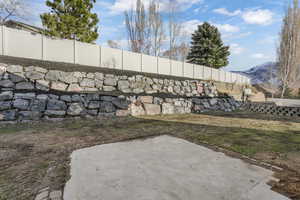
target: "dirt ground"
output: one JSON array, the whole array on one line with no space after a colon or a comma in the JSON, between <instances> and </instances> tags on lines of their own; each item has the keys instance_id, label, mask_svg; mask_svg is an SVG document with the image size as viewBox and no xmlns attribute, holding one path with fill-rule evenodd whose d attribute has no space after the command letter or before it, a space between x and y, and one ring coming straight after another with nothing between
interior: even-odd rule
<instances>
[{"instance_id":1,"label":"dirt ground","mask_svg":"<svg viewBox=\"0 0 300 200\"><path fill-rule=\"evenodd\" d=\"M167 134L185 139L194 143L204 145L218 151L222 151L230 156L242 158L249 162L253 162L243 156L245 156L274 165L282 167L284 171L277 171L276 176L281 181L272 183L273 189L282 193L293 199L300 199L300 119L270 116L254 113L237 112L233 113L218 113L160 116L151 116L136 118L130 117L118 118L80 119L61 122L40 122L28 124L1 125L0 130L0 200L23 200L33 199L36 193L45 186L50 186L52 190L61 189L69 178L69 156L73 150L96 145Z\"/></svg>"}]
</instances>

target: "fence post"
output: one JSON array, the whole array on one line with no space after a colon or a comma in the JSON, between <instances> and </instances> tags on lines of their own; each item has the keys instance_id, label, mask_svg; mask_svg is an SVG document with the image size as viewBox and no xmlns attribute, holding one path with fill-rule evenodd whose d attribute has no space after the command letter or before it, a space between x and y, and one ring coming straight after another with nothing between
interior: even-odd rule
<instances>
[{"instance_id":1,"label":"fence post","mask_svg":"<svg viewBox=\"0 0 300 200\"><path fill-rule=\"evenodd\" d=\"M42 33L41 36L41 60L44 60L44 37Z\"/></svg>"},{"instance_id":2,"label":"fence post","mask_svg":"<svg viewBox=\"0 0 300 200\"><path fill-rule=\"evenodd\" d=\"M195 79L195 64L193 64L193 79Z\"/></svg>"},{"instance_id":3,"label":"fence post","mask_svg":"<svg viewBox=\"0 0 300 200\"><path fill-rule=\"evenodd\" d=\"M141 72L143 72L143 57L141 52L140 54L141 58L140 59L141 63L141 67L140 68Z\"/></svg>"},{"instance_id":4,"label":"fence post","mask_svg":"<svg viewBox=\"0 0 300 200\"><path fill-rule=\"evenodd\" d=\"M157 72L159 75L159 58L160 57L156 56L157 64Z\"/></svg>"},{"instance_id":5,"label":"fence post","mask_svg":"<svg viewBox=\"0 0 300 200\"><path fill-rule=\"evenodd\" d=\"M102 65L101 60L102 55L101 55L102 53L102 49L100 45L98 46L99 48L99 55L100 53L99 58L99 67L103 66Z\"/></svg>"},{"instance_id":6,"label":"fence post","mask_svg":"<svg viewBox=\"0 0 300 200\"><path fill-rule=\"evenodd\" d=\"M122 48L122 57L121 55L122 59L122 70L124 70L124 50Z\"/></svg>"},{"instance_id":7,"label":"fence post","mask_svg":"<svg viewBox=\"0 0 300 200\"><path fill-rule=\"evenodd\" d=\"M5 27L6 26L2 25L2 39L1 37L2 43L2 55L5 55Z\"/></svg>"}]
</instances>

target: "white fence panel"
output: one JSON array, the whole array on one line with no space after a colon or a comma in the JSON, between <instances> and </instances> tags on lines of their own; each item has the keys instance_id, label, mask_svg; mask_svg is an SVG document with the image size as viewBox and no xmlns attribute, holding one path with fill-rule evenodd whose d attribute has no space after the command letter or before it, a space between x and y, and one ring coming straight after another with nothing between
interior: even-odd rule
<instances>
[{"instance_id":1,"label":"white fence panel","mask_svg":"<svg viewBox=\"0 0 300 200\"><path fill-rule=\"evenodd\" d=\"M219 70L215 69L212 69L212 80L217 81L219 81Z\"/></svg>"},{"instance_id":2,"label":"white fence panel","mask_svg":"<svg viewBox=\"0 0 300 200\"><path fill-rule=\"evenodd\" d=\"M123 69L125 70L136 71L140 72L141 70L142 63L141 62L141 54L131 52L127 51L123 51Z\"/></svg>"},{"instance_id":3,"label":"white fence panel","mask_svg":"<svg viewBox=\"0 0 300 200\"><path fill-rule=\"evenodd\" d=\"M95 66L99 67L100 65L100 48L98 45L88 44L89 43L76 42L75 45L76 51L75 49L76 57L76 64L86 65L91 66Z\"/></svg>"},{"instance_id":4,"label":"white fence panel","mask_svg":"<svg viewBox=\"0 0 300 200\"><path fill-rule=\"evenodd\" d=\"M2 40L3 40L3 32L4 26L0 26L0 55L3 55L4 52L3 51L4 48Z\"/></svg>"},{"instance_id":5,"label":"white fence panel","mask_svg":"<svg viewBox=\"0 0 300 200\"><path fill-rule=\"evenodd\" d=\"M194 65L189 63L184 63L183 70L184 68L184 77L193 78L194 78Z\"/></svg>"},{"instance_id":6,"label":"white fence panel","mask_svg":"<svg viewBox=\"0 0 300 200\"><path fill-rule=\"evenodd\" d=\"M122 50L105 47L101 47L101 67L109 68L122 69Z\"/></svg>"},{"instance_id":7,"label":"white fence panel","mask_svg":"<svg viewBox=\"0 0 300 200\"><path fill-rule=\"evenodd\" d=\"M220 70L220 82L225 82L226 80L226 72L222 70Z\"/></svg>"},{"instance_id":8,"label":"white fence panel","mask_svg":"<svg viewBox=\"0 0 300 200\"><path fill-rule=\"evenodd\" d=\"M231 83L231 73L230 72L226 72L226 78L225 82L230 83Z\"/></svg>"},{"instance_id":9,"label":"white fence panel","mask_svg":"<svg viewBox=\"0 0 300 200\"><path fill-rule=\"evenodd\" d=\"M151 73L158 73L158 62L157 64L158 60L157 57L146 55L142 54L142 72Z\"/></svg>"},{"instance_id":10,"label":"white fence panel","mask_svg":"<svg viewBox=\"0 0 300 200\"><path fill-rule=\"evenodd\" d=\"M195 77L193 78L198 79L204 79L203 70L203 66L199 65L195 65L194 68L194 75Z\"/></svg>"},{"instance_id":11,"label":"white fence panel","mask_svg":"<svg viewBox=\"0 0 300 200\"><path fill-rule=\"evenodd\" d=\"M13 29L5 27L5 44L4 42L5 50L5 54L8 55L17 57L21 57L35 59L42 59L42 36L38 34L34 34L29 32Z\"/></svg>"},{"instance_id":12,"label":"white fence panel","mask_svg":"<svg viewBox=\"0 0 300 200\"><path fill-rule=\"evenodd\" d=\"M203 69L204 69L203 72L203 79L206 80L211 80L212 79L211 74L211 68L207 67L204 66Z\"/></svg>"},{"instance_id":13,"label":"white fence panel","mask_svg":"<svg viewBox=\"0 0 300 200\"><path fill-rule=\"evenodd\" d=\"M172 67L171 71L171 75L176 76L183 76L183 62L175 61L172 60L171 63L171 69Z\"/></svg>"},{"instance_id":14,"label":"white fence panel","mask_svg":"<svg viewBox=\"0 0 300 200\"><path fill-rule=\"evenodd\" d=\"M237 74L236 73L232 73L232 81L233 83L237 83Z\"/></svg>"},{"instance_id":15,"label":"white fence panel","mask_svg":"<svg viewBox=\"0 0 300 200\"><path fill-rule=\"evenodd\" d=\"M161 74L166 75L170 75L171 71L171 61L169 59L163 58L158 58L158 73Z\"/></svg>"},{"instance_id":16,"label":"white fence panel","mask_svg":"<svg viewBox=\"0 0 300 200\"><path fill-rule=\"evenodd\" d=\"M55 39L49 38L44 38L44 56L45 60L53 61L57 62L74 63L75 60L74 55L74 41L70 40Z\"/></svg>"}]
</instances>

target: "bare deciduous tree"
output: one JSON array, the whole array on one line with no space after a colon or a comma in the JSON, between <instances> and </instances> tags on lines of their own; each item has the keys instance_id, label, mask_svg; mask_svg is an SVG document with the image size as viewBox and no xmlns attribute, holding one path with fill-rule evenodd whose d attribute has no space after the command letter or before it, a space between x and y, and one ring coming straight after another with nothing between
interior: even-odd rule
<instances>
[{"instance_id":1,"label":"bare deciduous tree","mask_svg":"<svg viewBox=\"0 0 300 200\"><path fill-rule=\"evenodd\" d=\"M128 36L129 44L131 51L139 53L144 53L147 48L147 41L146 43L147 36L147 32L148 32L146 24L147 22L145 10L144 6L141 0L137 0L136 4L136 8L134 11L133 7L130 11L125 11L125 20L126 28Z\"/></svg>"},{"instance_id":2,"label":"bare deciduous tree","mask_svg":"<svg viewBox=\"0 0 300 200\"><path fill-rule=\"evenodd\" d=\"M159 3L154 0L151 1L147 10L145 10L145 7L141 0L137 0L136 5L136 10L132 9L125 12L125 20L130 50L135 52L158 56L160 54L160 50L162 46L165 35L164 32L163 21L162 17L160 13Z\"/></svg>"},{"instance_id":3,"label":"bare deciduous tree","mask_svg":"<svg viewBox=\"0 0 300 200\"><path fill-rule=\"evenodd\" d=\"M170 59L176 59L176 54L175 56L176 48L181 45L179 45L180 41L179 41L182 36L182 24L177 21L178 4L177 0L169 0L169 5L168 3L169 11L169 19L168 23L169 39L169 55Z\"/></svg>"},{"instance_id":4,"label":"bare deciduous tree","mask_svg":"<svg viewBox=\"0 0 300 200\"><path fill-rule=\"evenodd\" d=\"M163 46L163 41L165 38L164 25L162 16L160 13L160 8L159 3L158 3L155 1L151 1L149 6L148 13L149 11L148 23L150 30L150 55L158 56L161 52L162 44Z\"/></svg>"},{"instance_id":5,"label":"bare deciduous tree","mask_svg":"<svg viewBox=\"0 0 300 200\"><path fill-rule=\"evenodd\" d=\"M21 18L23 19L27 16L29 15L29 11L27 3L29 2L26 0L1 0L0 3L0 24L4 24L7 20L13 17L17 18Z\"/></svg>"},{"instance_id":6,"label":"bare deciduous tree","mask_svg":"<svg viewBox=\"0 0 300 200\"><path fill-rule=\"evenodd\" d=\"M164 58L165 57L171 57L172 55L172 59L180 61L185 61L186 58L189 52L189 47L188 43L183 42L178 46L173 47L171 50L168 50L163 53Z\"/></svg>"},{"instance_id":7,"label":"bare deciduous tree","mask_svg":"<svg viewBox=\"0 0 300 200\"><path fill-rule=\"evenodd\" d=\"M295 81L295 78L297 78L297 73L299 73L300 59L300 13L299 4L298 0L294 0L293 5L289 5L284 18L282 28L280 35L280 45L278 49L279 76L280 77L282 86L281 97L283 97L291 82Z\"/></svg>"}]
</instances>

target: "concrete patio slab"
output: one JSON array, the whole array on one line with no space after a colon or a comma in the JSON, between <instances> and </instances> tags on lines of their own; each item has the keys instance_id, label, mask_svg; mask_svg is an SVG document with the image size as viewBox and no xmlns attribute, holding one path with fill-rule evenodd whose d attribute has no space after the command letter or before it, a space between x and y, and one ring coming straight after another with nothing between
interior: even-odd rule
<instances>
[{"instance_id":1,"label":"concrete patio slab","mask_svg":"<svg viewBox=\"0 0 300 200\"><path fill-rule=\"evenodd\" d=\"M167 136L162 136L143 140L136 140L125 142L101 145L76 151L71 156L71 179L67 182L64 193L64 200L200 200L287 200L289 199L271 190L267 183L271 179L273 172L257 166L251 165L240 160L229 157L222 153L213 151L209 149L178 138Z\"/></svg>"}]
</instances>

